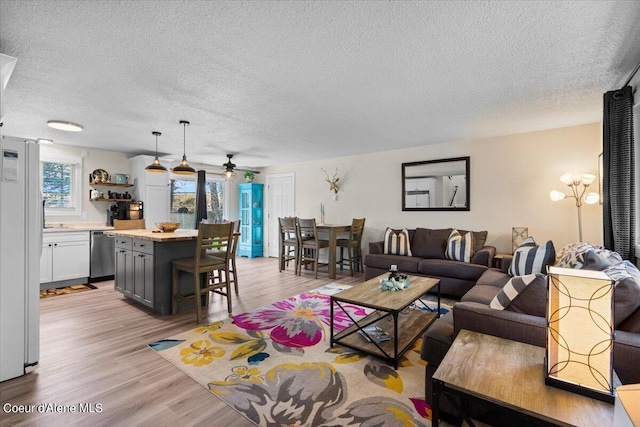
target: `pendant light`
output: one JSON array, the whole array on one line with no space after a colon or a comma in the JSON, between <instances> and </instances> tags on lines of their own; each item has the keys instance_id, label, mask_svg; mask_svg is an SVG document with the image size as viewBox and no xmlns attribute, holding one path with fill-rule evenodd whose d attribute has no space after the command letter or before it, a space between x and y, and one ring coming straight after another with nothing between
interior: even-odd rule
<instances>
[{"instance_id":1,"label":"pendant light","mask_svg":"<svg viewBox=\"0 0 640 427\"><path fill-rule=\"evenodd\" d=\"M146 171L158 173L162 173L167 171L166 167L162 166L158 158L158 138L161 134L160 132L154 131L152 132L153 136L154 134L156 139L155 158L152 164L147 166L145 169Z\"/></svg>"},{"instance_id":2,"label":"pendant light","mask_svg":"<svg viewBox=\"0 0 640 427\"><path fill-rule=\"evenodd\" d=\"M177 166L172 169L172 172L176 174L188 175L196 173L195 169L189 166L186 156L186 126L190 124L190 121L181 120L179 124L182 124L184 128L183 143L183 157L181 163Z\"/></svg>"}]
</instances>

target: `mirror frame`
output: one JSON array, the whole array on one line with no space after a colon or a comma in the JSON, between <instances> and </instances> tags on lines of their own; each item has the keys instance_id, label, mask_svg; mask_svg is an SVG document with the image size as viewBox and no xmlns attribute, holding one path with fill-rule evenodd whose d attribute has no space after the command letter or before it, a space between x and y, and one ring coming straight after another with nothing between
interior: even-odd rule
<instances>
[{"instance_id":1,"label":"mirror frame","mask_svg":"<svg viewBox=\"0 0 640 427\"><path fill-rule=\"evenodd\" d=\"M470 156L463 157L440 159L422 161L402 163L402 211L470 211ZM458 162L461 161L465 161L466 189L466 207L406 207L406 168L408 167L450 162Z\"/></svg>"}]
</instances>

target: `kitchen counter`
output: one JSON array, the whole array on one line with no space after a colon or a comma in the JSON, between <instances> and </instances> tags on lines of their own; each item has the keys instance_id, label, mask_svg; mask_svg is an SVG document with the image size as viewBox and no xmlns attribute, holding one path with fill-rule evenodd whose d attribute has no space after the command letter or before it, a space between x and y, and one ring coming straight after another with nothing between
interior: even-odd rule
<instances>
[{"instance_id":1,"label":"kitchen counter","mask_svg":"<svg viewBox=\"0 0 640 427\"><path fill-rule=\"evenodd\" d=\"M183 230L179 229L174 232L160 232L156 230L146 229L115 230L112 229L105 232L105 234L114 236L135 238L157 242L169 242L185 240L196 240L198 234L198 230Z\"/></svg>"},{"instance_id":2,"label":"kitchen counter","mask_svg":"<svg viewBox=\"0 0 640 427\"><path fill-rule=\"evenodd\" d=\"M93 231L95 230L100 231L109 230L113 230L113 227L104 225L103 223L53 223L51 224L46 224L46 228L43 228L43 233L73 232L76 231Z\"/></svg>"}]
</instances>

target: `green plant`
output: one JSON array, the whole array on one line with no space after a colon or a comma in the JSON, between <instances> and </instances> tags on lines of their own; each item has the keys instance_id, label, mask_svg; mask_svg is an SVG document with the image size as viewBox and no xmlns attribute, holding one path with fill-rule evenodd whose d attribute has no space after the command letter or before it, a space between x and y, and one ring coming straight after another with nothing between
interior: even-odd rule
<instances>
[{"instance_id":1,"label":"green plant","mask_svg":"<svg viewBox=\"0 0 640 427\"><path fill-rule=\"evenodd\" d=\"M252 182L255 176L256 175L252 172L248 171L244 173L244 178L249 181Z\"/></svg>"}]
</instances>

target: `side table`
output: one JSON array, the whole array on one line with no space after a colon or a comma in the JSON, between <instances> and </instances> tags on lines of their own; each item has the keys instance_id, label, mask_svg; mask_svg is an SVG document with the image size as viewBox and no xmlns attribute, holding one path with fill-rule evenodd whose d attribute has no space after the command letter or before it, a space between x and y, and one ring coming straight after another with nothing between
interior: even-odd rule
<instances>
[{"instance_id":1,"label":"side table","mask_svg":"<svg viewBox=\"0 0 640 427\"><path fill-rule=\"evenodd\" d=\"M449 397L458 396L463 402L478 401L485 405L522 422L543 425L574 426L612 426L614 419L614 405L557 388L545 385L544 380L544 348L466 330L461 330L432 378L433 392L432 423L434 427L438 426L440 414L439 405L441 396ZM473 427L473 422L465 417L466 421Z\"/></svg>"}]
</instances>

